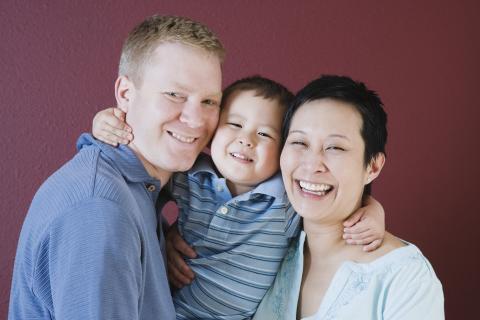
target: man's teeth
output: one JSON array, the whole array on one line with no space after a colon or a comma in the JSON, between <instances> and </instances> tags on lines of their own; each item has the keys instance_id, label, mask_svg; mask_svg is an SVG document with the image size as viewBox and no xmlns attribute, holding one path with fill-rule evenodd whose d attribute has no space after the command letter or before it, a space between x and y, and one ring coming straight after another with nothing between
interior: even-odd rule
<instances>
[{"instance_id":1,"label":"man's teeth","mask_svg":"<svg viewBox=\"0 0 480 320\"><path fill-rule=\"evenodd\" d=\"M187 137L179 135L173 132L171 132L171 135L178 140L185 143L191 143L195 141L195 138L191 137Z\"/></svg>"},{"instance_id":2,"label":"man's teeth","mask_svg":"<svg viewBox=\"0 0 480 320\"><path fill-rule=\"evenodd\" d=\"M233 157L241 159L242 160L251 161L253 161L244 155L239 153L234 152L230 154L233 156Z\"/></svg>"},{"instance_id":3,"label":"man's teeth","mask_svg":"<svg viewBox=\"0 0 480 320\"><path fill-rule=\"evenodd\" d=\"M329 191L333 188L331 185L323 184L316 184L303 181L299 181L300 186L304 191L322 194L322 195L327 194L325 193Z\"/></svg>"}]
</instances>

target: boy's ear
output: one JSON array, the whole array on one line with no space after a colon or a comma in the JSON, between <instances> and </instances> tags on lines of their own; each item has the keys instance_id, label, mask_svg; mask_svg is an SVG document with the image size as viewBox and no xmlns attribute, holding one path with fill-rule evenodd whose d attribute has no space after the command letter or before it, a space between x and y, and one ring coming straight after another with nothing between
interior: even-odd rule
<instances>
[{"instance_id":1,"label":"boy's ear","mask_svg":"<svg viewBox=\"0 0 480 320\"><path fill-rule=\"evenodd\" d=\"M127 113L130 106L131 101L133 97L135 87L132 81L125 76L119 76L115 82L115 95L117 103L117 107L123 111L123 112Z\"/></svg>"},{"instance_id":2,"label":"boy's ear","mask_svg":"<svg viewBox=\"0 0 480 320\"><path fill-rule=\"evenodd\" d=\"M370 183L376 178L377 178L381 171L384 165L386 160L385 155L384 153L378 153L370 162L367 168L367 172L365 185L366 184Z\"/></svg>"}]
</instances>

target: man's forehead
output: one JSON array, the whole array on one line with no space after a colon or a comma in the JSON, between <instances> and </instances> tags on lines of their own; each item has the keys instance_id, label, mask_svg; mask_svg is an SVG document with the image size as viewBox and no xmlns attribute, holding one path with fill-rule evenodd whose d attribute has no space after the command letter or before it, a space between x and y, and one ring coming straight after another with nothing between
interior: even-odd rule
<instances>
[{"instance_id":1,"label":"man's forehead","mask_svg":"<svg viewBox=\"0 0 480 320\"><path fill-rule=\"evenodd\" d=\"M190 92L194 91L209 96L221 96L221 80L222 82L220 59L215 55L204 49L189 45L177 42L167 42L158 44L154 51L149 62L146 67L146 72L151 71L156 73L153 76L158 78L164 84L176 89Z\"/></svg>"}]
</instances>

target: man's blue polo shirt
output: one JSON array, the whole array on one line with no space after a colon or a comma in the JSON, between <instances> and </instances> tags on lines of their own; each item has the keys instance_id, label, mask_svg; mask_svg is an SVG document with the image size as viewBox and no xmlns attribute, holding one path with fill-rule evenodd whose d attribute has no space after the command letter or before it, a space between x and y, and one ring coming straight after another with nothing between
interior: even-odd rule
<instances>
[{"instance_id":1,"label":"man's blue polo shirt","mask_svg":"<svg viewBox=\"0 0 480 320\"><path fill-rule=\"evenodd\" d=\"M75 157L47 179L35 195L21 231L15 262L9 309L9 319L163 319L175 319L175 313L166 276L163 235L158 227L155 205L160 189L160 182L150 176L132 150L125 146L114 148L95 140L89 135L83 134L77 144L79 151Z\"/></svg>"},{"instance_id":2,"label":"man's blue polo shirt","mask_svg":"<svg viewBox=\"0 0 480 320\"><path fill-rule=\"evenodd\" d=\"M249 192L232 198L225 179L217 174L210 157L202 154L188 173L178 173L171 179L170 188L179 208L178 228L183 237L196 250L198 257L187 261L197 276L191 284L175 292L174 299L178 319L247 319L252 316L261 300L273 282L291 240L299 231L300 217L296 215L287 198L280 173L261 183Z\"/></svg>"}]
</instances>

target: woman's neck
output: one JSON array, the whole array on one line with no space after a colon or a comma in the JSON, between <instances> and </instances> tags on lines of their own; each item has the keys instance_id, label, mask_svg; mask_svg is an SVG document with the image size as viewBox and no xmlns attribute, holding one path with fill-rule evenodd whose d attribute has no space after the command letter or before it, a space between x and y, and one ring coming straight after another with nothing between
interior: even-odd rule
<instances>
[{"instance_id":1,"label":"woman's neck","mask_svg":"<svg viewBox=\"0 0 480 320\"><path fill-rule=\"evenodd\" d=\"M335 255L339 253L344 249L347 248L345 241L342 237L344 228L341 222L340 223L324 224L319 224L307 221L304 220L304 230L307 236L307 241L309 253L313 260L320 259L324 259Z\"/></svg>"}]
</instances>

